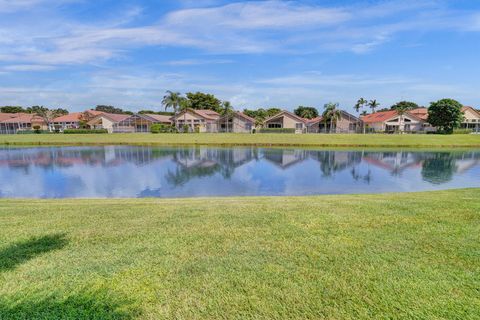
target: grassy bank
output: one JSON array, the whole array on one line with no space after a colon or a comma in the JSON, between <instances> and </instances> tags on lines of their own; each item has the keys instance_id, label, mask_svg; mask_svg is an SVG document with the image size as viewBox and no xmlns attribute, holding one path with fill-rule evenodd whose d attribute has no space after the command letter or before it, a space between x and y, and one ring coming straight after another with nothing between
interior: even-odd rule
<instances>
[{"instance_id":1,"label":"grassy bank","mask_svg":"<svg viewBox=\"0 0 480 320\"><path fill-rule=\"evenodd\" d=\"M480 315L480 189L408 194L262 198L107 200L0 200L0 319L62 318L67 319L152 319L281 318L314 319L429 318L472 319Z\"/></svg>"},{"instance_id":2,"label":"grassy bank","mask_svg":"<svg viewBox=\"0 0 480 320\"><path fill-rule=\"evenodd\" d=\"M244 145L271 146L302 146L335 147L426 147L434 148L439 147L480 147L480 135L394 135L372 134L367 135L359 134L307 134L303 135L287 134L155 134L102 134L68 135L59 134L51 135L0 135L0 145L109 145L116 144L145 145Z\"/></svg>"}]
</instances>

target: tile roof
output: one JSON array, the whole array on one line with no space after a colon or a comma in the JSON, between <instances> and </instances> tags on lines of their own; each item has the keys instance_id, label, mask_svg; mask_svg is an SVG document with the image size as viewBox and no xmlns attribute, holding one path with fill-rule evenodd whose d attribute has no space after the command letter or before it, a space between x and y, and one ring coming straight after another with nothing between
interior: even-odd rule
<instances>
[{"instance_id":1,"label":"tile roof","mask_svg":"<svg viewBox=\"0 0 480 320\"><path fill-rule=\"evenodd\" d=\"M366 123L370 123L383 122L388 120L398 115L397 111L393 110L388 110L390 111L383 111L377 112L360 117L362 121Z\"/></svg>"},{"instance_id":2,"label":"tile roof","mask_svg":"<svg viewBox=\"0 0 480 320\"><path fill-rule=\"evenodd\" d=\"M26 115L26 113L0 113L0 122L2 122L2 121L18 117L22 115Z\"/></svg>"},{"instance_id":3,"label":"tile roof","mask_svg":"<svg viewBox=\"0 0 480 320\"><path fill-rule=\"evenodd\" d=\"M81 112L78 112L74 113L70 113L66 115L61 116L54 119L53 120L52 122L77 122L81 120L83 115L83 113Z\"/></svg>"},{"instance_id":4,"label":"tile roof","mask_svg":"<svg viewBox=\"0 0 480 320\"><path fill-rule=\"evenodd\" d=\"M285 114L295 119L304 122L302 123L306 123L308 119L306 119L302 118L291 112L286 110L284 110L279 113L273 116L266 119L265 122L272 120Z\"/></svg>"},{"instance_id":5,"label":"tile roof","mask_svg":"<svg viewBox=\"0 0 480 320\"><path fill-rule=\"evenodd\" d=\"M408 111L408 113L417 117L421 119L426 121L428 118L428 109L426 108L419 108L415 109Z\"/></svg>"},{"instance_id":6,"label":"tile roof","mask_svg":"<svg viewBox=\"0 0 480 320\"><path fill-rule=\"evenodd\" d=\"M204 109L200 109L198 110L193 110L194 112L203 117L207 119L214 120L218 119L220 116L218 113L212 110Z\"/></svg>"},{"instance_id":7,"label":"tile roof","mask_svg":"<svg viewBox=\"0 0 480 320\"><path fill-rule=\"evenodd\" d=\"M159 122L167 123L171 123L171 116L167 115L149 114L144 114L147 116Z\"/></svg>"},{"instance_id":8,"label":"tile roof","mask_svg":"<svg viewBox=\"0 0 480 320\"><path fill-rule=\"evenodd\" d=\"M23 123L42 122L44 123L45 121L40 117L34 114L20 114L16 117L13 117L3 120L2 123Z\"/></svg>"}]
</instances>

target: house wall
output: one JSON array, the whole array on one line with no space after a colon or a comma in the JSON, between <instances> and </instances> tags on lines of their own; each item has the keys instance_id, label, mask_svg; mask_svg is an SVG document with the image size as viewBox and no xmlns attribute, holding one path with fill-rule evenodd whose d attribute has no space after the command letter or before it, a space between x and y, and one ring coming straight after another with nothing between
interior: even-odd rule
<instances>
[{"instance_id":1,"label":"house wall","mask_svg":"<svg viewBox=\"0 0 480 320\"><path fill-rule=\"evenodd\" d=\"M101 116L98 120L93 126L94 129L105 129L109 132L107 133L113 133L113 125L114 123L110 120L106 118Z\"/></svg>"},{"instance_id":2,"label":"house wall","mask_svg":"<svg viewBox=\"0 0 480 320\"><path fill-rule=\"evenodd\" d=\"M234 115L230 122L228 124L228 130L229 132L240 133L250 133L251 131L254 127L254 123L243 118ZM218 120L218 125L219 131L224 132L227 130L226 123L224 118L222 118Z\"/></svg>"},{"instance_id":3,"label":"house wall","mask_svg":"<svg viewBox=\"0 0 480 320\"><path fill-rule=\"evenodd\" d=\"M287 114L282 114L284 115L277 118L265 122L266 127L268 127L268 124L280 123L282 126L282 128L288 128L297 130L294 132L299 133L303 133L303 131L306 127L304 123L292 117ZM298 123L302 124L301 129L297 129L296 126L297 122Z\"/></svg>"},{"instance_id":4,"label":"house wall","mask_svg":"<svg viewBox=\"0 0 480 320\"><path fill-rule=\"evenodd\" d=\"M218 132L217 120L207 120L202 117L191 112L181 113L181 114L177 115L176 120L176 124L178 129L182 129L184 124L190 125L190 130L194 131L196 126L198 126L201 133L206 132Z\"/></svg>"}]
</instances>

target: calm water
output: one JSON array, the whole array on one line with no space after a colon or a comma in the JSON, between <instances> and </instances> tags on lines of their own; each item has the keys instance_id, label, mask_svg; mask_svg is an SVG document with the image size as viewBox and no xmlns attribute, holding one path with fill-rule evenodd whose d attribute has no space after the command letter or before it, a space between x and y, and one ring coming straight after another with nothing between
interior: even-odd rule
<instances>
[{"instance_id":1,"label":"calm water","mask_svg":"<svg viewBox=\"0 0 480 320\"><path fill-rule=\"evenodd\" d=\"M480 150L450 152L368 151L337 151L293 149L233 148L216 148L196 147L186 148L109 146L105 147L6 148L0 149L0 197L58 198L113 197L180 197L205 196L290 195L397 192L446 189L465 187L480 187Z\"/></svg>"}]
</instances>

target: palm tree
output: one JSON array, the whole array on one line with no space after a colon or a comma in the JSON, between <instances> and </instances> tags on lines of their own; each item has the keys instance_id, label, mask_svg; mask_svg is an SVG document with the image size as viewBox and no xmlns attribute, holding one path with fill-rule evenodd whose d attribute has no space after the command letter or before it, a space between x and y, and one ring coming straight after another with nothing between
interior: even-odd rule
<instances>
[{"instance_id":1,"label":"palm tree","mask_svg":"<svg viewBox=\"0 0 480 320\"><path fill-rule=\"evenodd\" d=\"M325 121L325 125L329 122L330 122L329 131L331 134L332 126L332 125L338 121L341 117L342 113L340 109L338 109L339 104L337 103L328 103L324 105L324 109L325 109L322 115L322 116Z\"/></svg>"},{"instance_id":2,"label":"palm tree","mask_svg":"<svg viewBox=\"0 0 480 320\"><path fill-rule=\"evenodd\" d=\"M370 102L368 104L370 108L371 108L373 113L375 113L375 109L380 106L380 103L376 102L378 101L374 99L375 100L370 100Z\"/></svg>"},{"instance_id":3,"label":"palm tree","mask_svg":"<svg viewBox=\"0 0 480 320\"><path fill-rule=\"evenodd\" d=\"M408 111L408 107L405 105L401 105L399 104L395 109L399 116L399 128L401 133L403 133L403 129L402 124L404 120L404 116L407 112Z\"/></svg>"},{"instance_id":4,"label":"palm tree","mask_svg":"<svg viewBox=\"0 0 480 320\"><path fill-rule=\"evenodd\" d=\"M178 109L180 112L181 114L183 111L184 115L184 128L186 125L186 115L188 110L191 106L191 101L188 99L184 97L180 96L179 100L177 101L179 102Z\"/></svg>"},{"instance_id":5,"label":"palm tree","mask_svg":"<svg viewBox=\"0 0 480 320\"><path fill-rule=\"evenodd\" d=\"M167 94L163 97L162 104L165 108L165 110L172 108L174 112L175 120L175 127L177 127L176 120L177 113L180 106L182 100L185 99L179 92L173 92L169 90L165 92Z\"/></svg>"},{"instance_id":6,"label":"palm tree","mask_svg":"<svg viewBox=\"0 0 480 320\"><path fill-rule=\"evenodd\" d=\"M233 112L233 107L232 107L230 102L228 101L224 101L222 104L223 109L222 111L222 115L223 115L225 119L226 131L228 134L229 130L229 121L230 117Z\"/></svg>"},{"instance_id":7,"label":"palm tree","mask_svg":"<svg viewBox=\"0 0 480 320\"><path fill-rule=\"evenodd\" d=\"M354 109L355 109L358 114L362 108L363 109L368 103L368 101L363 98L360 98L357 102L355 106L354 105Z\"/></svg>"}]
</instances>

